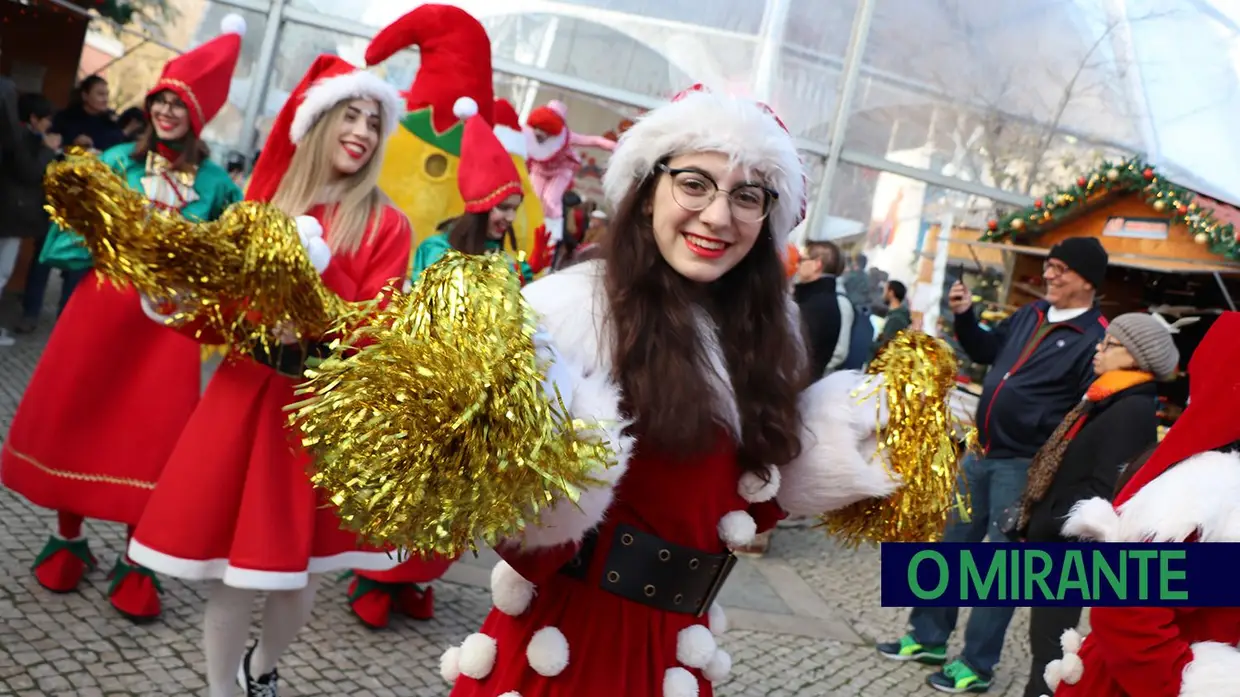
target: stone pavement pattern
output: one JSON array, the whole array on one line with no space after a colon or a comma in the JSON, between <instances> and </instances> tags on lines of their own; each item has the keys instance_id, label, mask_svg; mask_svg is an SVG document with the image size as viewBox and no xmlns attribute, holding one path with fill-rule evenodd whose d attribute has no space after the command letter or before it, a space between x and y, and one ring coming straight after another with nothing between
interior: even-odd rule
<instances>
[{"instance_id":1,"label":"stone pavement pattern","mask_svg":"<svg viewBox=\"0 0 1240 697\"><path fill-rule=\"evenodd\" d=\"M28 570L50 529L52 517L5 489L0 494L0 695L96 697L198 695L203 693L200 622L205 586L163 579L164 618L155 624L136 626L118 616L107 602L107 573L124 543L121 526L88 521L87 528L102 568L88 575L79 592L56 596L39 587ZM776 531L765 559L742 559L719 600L728 610L732 630L722 640L736 662L731 680L716 690L718 697L900 696L937 694L924 685L926 667L893 663L878 657L872 642L894 638L904 631L906 610L879 607L877 549L844 550L817 530L782 528ZM346 611L344 583L325 582L312 621L280 665L283 695L290 697L330 696L419 697L449 693L438 673L438 659L444 648L459 642L479 626L490 606L486 585L490 555L458 563L436 587L437 616L429 622L395 619L388 631L368 631ZM0 439L4 436L50 330L50 311L42 331L0 351ZM1021 696L1028 663L1026 610L1017 611L992 695ZM13 319L13 301L0 304L0 327ZM83 347L82 360L90 360L89 347ZM960 635L951 648L959 650Z\"/></svg>"}]
</instances>

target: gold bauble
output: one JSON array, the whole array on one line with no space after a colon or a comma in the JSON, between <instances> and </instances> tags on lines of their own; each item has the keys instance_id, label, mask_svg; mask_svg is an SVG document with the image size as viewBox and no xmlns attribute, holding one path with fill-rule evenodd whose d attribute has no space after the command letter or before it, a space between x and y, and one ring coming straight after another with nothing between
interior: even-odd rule
<instances>
[{"instance_id":1,"label":"gold bauble","mask_svg":"<svg viewBox=\"0 0 1240 697\"><path fill-rule=\"evenodd\" d=\"M1015 230L1021 230L1024 226L1024 219L1017 218L1010 223L1010 227Z\"/></svg>"},{"instance_id":2,"label":"gold bauble","mask_svg":"<svg viewBox=\"0 0 1240 697\"><path fill-rule=\"evenodd\" d=\"M1209 241L1209 237L1206 232L1201 232L1194 235L1194 240L1197 244L1202 245L1206 245Z\"/></svg>"},{"instance_id":3,"label":"gold bauble","mask_svg":"<svg viewBox=\"0 0 1240 697\"><path fill-rule=\"evenodd\" d=\"M1166 209L1166 205L1165 201L1161 200L1156 200L1153 205L1154 210L1158 212L1162 212Z\"/></svg>"}]
</instances>

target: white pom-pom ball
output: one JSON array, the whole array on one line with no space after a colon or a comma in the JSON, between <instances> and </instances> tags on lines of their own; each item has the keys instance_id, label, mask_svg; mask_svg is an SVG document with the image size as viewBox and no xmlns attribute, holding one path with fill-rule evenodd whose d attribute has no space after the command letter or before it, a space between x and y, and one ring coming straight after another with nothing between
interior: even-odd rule
<instances>
[{"instance_id":1,"label":"white pom-pom ball","mask_svg":"<svg viewBox=\"0 0 1240 697\"><path fill-rule=\"evenodd\" d=\"M716 602L713 601L708 611L708 625L712 634L716 636L722 636L728 631L728 621L724 609Z\"/></svg>"},{"instance_id":2,"label":"white pom-pom ball","mask_svg":"<svg viewBox=\"0 0 1240 697\"><path fill-rule=\"evenodd\" d=\"M566 638L560 630L554 627L545 627L534 633L527 647L526 653L529 664L534 671L544 677L554 677L559 675L567 668L569 661L569 646Z\"/></svg>"},{"instance_id":3,"label":"white pom-pom ball","mask_svg":"<svg viewBox=\"0 0 1240 697\"><path fill-rule=\"evenodd\" d=\"M317 219L312 216L303 216L305 215L294 218L299 235L303 241L310 239L323 237L323 230L321 225Z\"/></svg>"},{"instance_id":4,"label":"white pom-pom ball","mask_svg":"<svg viewBox=\"0 0 1240 697\"><path fill-rule=\"evenodd\" d=\"M663 683L663 697L699 697L699 685L696 677L683 667L673 667L665 671Z\"/></svg>"},{"instance_id":5,"label":"white pom-pom ball","mask_svg":"<svg viewBox=\"0 0 1240 697\"><path fill-rule=\"evenodd\" d=\"M1053 692L1057 689L1062 680L1063 674L1063 663L1061 659L1056 659L1049 662L1045 668L1043 676L1044 680Z\"/></svg>"},{"instance_id":6,"label":"white pom-pom ball","mask_svg":"<svg viewBox=\"0 0 1240 697\"><path fill-rule=\"evenodd\" d=\"M458 118L463 120L472 117L478 113L478 105L475 100L469 97L461 97L455 101L453 108L453 112Z\"/></svg>"},{"instance_id":7,"label":"white pom-pom ball","mask_svg":"<svg viewBox=\"0 0 1240 697\"><path fill-rule=\"evenodd\" d=\"M493 605L502 612L511 616L518 616L525 612L534 598L536 590L534 584L529 582L511 567L506 561L500 560L493 569L491 575L491 585Z\"/></svg>"},{"instance_id":8,"label":"white pom-pom ball","mask_svg":"<svg viewBox=\"0 0 1240 697\"><path fill-rule=\"evenodd\" d=\"M220 29L222 34L235 34L244 37L247 29L247 23L242 15L235 13L230 13L221 19Z\"/></svg>"},{"instance_id":9,"label":"white pom-pom ball","mask_svg":"<svg viewBox=\"0 0 1240 697\"><path fill-rule=\"evenodd\" d=\"M729 654L722 649L718 649L710 661L703 669L703 676L712 683L719 683L724 681L729 677L732 667L732 660Z\"/></svg>"},{"instance_id":10,"label":"white pom-pom ball","mask_svg":"<svg viewBox=\"0 0 1240 697\"><path fill-rule=\"evenodd\" d=\"M756 522L747 511L733 511L723 515L718 524L718 532L722 540L731 547L743 547L752 543L755 539L757 528Z\"/></svg>"},{"instance_id":11,"label":"white pom-pom ball","mask_svg":"<svg viewBox=\"0 0 1240 697\"><path fill-rule=\"evenodd\" d=\"M495 639L485 634L476 633L467 637L461 646L459 657L460 673L476 680L482 680L489 675L495 664L497 653L497 644Z\"/></svg>"},{"instance_id":12,"label":"white pom-pom ball","mask_svg":"<svg viewBox=\"0 0 1240 697\"><path fill-rule=\"evenodd\" d=\"M1066 654L1075 654L1079 653L1082 646L1083 640L1082 635L1075 629L1067 629L1061 636L1060 642L1062 650Z\"/></svg>"},{"instance_id":13,"label":"white pom-pom ball","mask_svg":"<svg viewBox=\"0 0 1240 697\"><path fill-rule=\"evenodd\" d=\"M444 680L450 684L455 683L460 674L460 655L461 651L459 647L453 646L445 651L442 655L440 661L440 673Z\"/></svg>"},{"instance_id":14,"label":"white pom-pom ball","mask_svg":"<svg viewBox=\"0 0 1240 697\"><path fill-rule=\"evenodd\" d=\"M711 632L705 625L691 625L678 633L676 658L681 664L688 667L701 669L707 665L714 655L717 649L717 645Z\"/></svg>"},{"instance_id":15,"label":"white pom-pom ball","mask_svg":"<svg viewBox=\"0 0 1240 697\"><path fill-rule=\"evenodd\" d=\"M1074 686L1083 676L1084 668L1083 663L1079 656L1074 654L1067 654L1063 657L1061 665L1063 682Z\"/></svg>"}]
</instances>

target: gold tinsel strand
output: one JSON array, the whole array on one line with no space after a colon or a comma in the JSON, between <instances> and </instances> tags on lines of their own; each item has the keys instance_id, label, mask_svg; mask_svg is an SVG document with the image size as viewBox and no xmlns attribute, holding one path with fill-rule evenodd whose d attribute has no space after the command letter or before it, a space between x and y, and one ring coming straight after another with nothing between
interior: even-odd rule
<instances>
[{"instance_id":1,"label":"gold tinsel strand","mask_svg":"<svg viewBox=\"0 0 1240 697\"><path fill-rule=\"evenodd\" d=\"M964 432L967 448L976 444L976 429L964 426L953 414L948 403L958 369L955 355L947 344L922 332L904 331L889 341L868 366L867 373L884 376L882 382L867 380L857 395L860 399L873 399L878 390L884 391L889 418L877 434L878 447L874 457L881 459L889 471L903 479L903 486L887 499L863 501L822 517L823 528L853 548L864 542L936 542L942 535L948 515L952 510L967 520L970 513L967 493L958 490L959 454L955 434ZM874 400L880 409L882 400Z\"/></svg>"},{"instance_id":2,"label":"gold tinsel strand","mask_svg":"<svg viewBox=\"0 0 1240 697\"><path fill-rule=\"evenodd\" d=\"M301 336L317 338L342 318L362 314L373 307L373 303L348 304L324 286L301 244L294 220L270 205L245 201L230 206L215 222L196 223L152 205L97 157L76 153L48 168L44 183L53 222L80 234L92 255L96 272L119 287L130 284L141 293L157 301L179 300L172 322L199 322L202 330L222 334L227 342L251 347L255 343L266 345L277 328L291 328Z\"/></svg>"},{"instance_id":3,"label":"gold tinsel strand","mask_svg":"<svg viewBox=\"0 0 1240 697\"><path fill-rule=\"evenodd\" d=\"M310 398L290 407L290 418L316 460L313 483L329 493L346 527L373 543L414 552L453 555L515 535L559 496L576 501L581 488L597 482L590 475L612 462L611 446L597 437L597 425L572 420L559 400L547 399L542 383L546 375L535 354L533 313L521 295L518 280L504 257L463 255L452 250L423 273L410 296L398 295L365 326L345 335L332 356L307 372L309 380L298 392Z\"/></svg>"}]
</instances>

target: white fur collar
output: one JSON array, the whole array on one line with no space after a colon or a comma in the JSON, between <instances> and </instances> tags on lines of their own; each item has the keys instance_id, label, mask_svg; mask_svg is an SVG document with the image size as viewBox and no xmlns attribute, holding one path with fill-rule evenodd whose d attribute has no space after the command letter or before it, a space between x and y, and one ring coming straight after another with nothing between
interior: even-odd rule
<instances>
[{"instance_id":1,"label":"white fur collar","mask_svg":"<svg viewBox=\"0 0 1240 697\"><path fill-rule=\"evenodd\" d=\"M1117 510L1106 499L1096 498L1076 503L1062 529L1065 535L1106 542L1180 542L1197 533L1202 542L1240 542L1240 455L1233 453L1206 452L1192 457L1174 466L1147 484Z\"/></svg>"},{"instance_id":2,"label":"white fur collar","mask_svg":"<svg viewBox=\"0 0 1240 697\"><path fill-rule=\"evenodd\" d=\"M612 365L609 344L603 337L608 330L605 319L609 313L608 302L603 291L603 260L594 260L573 266L540 279L525 288L524 295L539 315L539 322L552 336L554 345L564 357L587 371L601 370L610 375ZM708 355L712 381L720 413L717 418L735 434L740 432L739 417L734 394L714 324L704 312L699 317L699 332Z\"/></svg>"}]
</instances>

